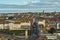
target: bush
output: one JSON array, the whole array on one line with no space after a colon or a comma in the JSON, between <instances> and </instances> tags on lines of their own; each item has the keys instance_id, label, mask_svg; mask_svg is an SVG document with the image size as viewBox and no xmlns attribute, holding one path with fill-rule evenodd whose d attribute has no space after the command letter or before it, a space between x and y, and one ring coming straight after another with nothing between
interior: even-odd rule
<instances>
[{"instance_id":1,"label":"bush","mask_svg":"<svg viewBox=\"0 0 60 40\"><path fill-rule=\"evenodd\" d=\"M50 30L48 30L48 34L49 33L53 34L56 30L55 28L50 28Z\"/></svg>"}]
</instances>

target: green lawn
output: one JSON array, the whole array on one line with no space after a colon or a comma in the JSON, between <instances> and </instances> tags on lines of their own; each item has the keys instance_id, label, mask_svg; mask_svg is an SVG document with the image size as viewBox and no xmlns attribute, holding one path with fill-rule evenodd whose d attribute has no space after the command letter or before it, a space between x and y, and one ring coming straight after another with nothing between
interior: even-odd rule
<instances>
[{"instance_id":1,"label":"green lawn","mask_svg":"<svg viewBox=\"0 0 60 40\"><path fill-rule=\"evenodd\" d=\"M11 30L12 33L16 35L24 36L25 34L25 30Z\"/></svg>"},{"instance_id":2,"label":"green lawn","mask_svg":"<svg viewBox=\"0 0 60 40\"><path fill-rule=\"evenodd\" d=\"M25 30L3 30L3 32L16 35L23 36L25 35ZM31 35L32 34L31 30L28 30L28 35Z\"/></svg>"},{"instance_id":3,"label":"green lawn","mask_svg":"<svg viewBox=\"0 0 60 40\"><path fill-rule=\"evenodd\" d=\"M32 31L30 30L28 30L28 35L31 35L32 33Z\"/></svg>"}]
</instances>

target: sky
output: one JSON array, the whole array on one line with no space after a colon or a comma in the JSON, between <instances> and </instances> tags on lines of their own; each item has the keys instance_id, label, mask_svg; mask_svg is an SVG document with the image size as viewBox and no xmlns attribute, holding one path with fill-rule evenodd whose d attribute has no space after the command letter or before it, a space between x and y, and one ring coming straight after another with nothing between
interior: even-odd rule
<instances>
[{"instance_id":1,"label":"sky","mask_svg":"<svg viewBox=\"0 0 60 40\"><path fill-rule=\"evenodd\" d=\"M43 2L48 3L56 4L60 4L59 1L60 3L60 0L0 0L0 4L18 4L16 5L21 4L23 4L21 5L31 2L36 2L45 3Z\"/></svg>"},{"instance_id":2,"label":"sky","mask_svg":"<svg viewBox=\"0 0 60 40\"><path fill-rule=\"evenodd\" d=\"M33 12L33 11L36 11L39 12L39 11L45 10L46 12L51 12L51 11L59 11L60 12L60 0L0 0L0 4L8 4L8 5L12 5L13 4L13 5L18 5L18 6L21 6L24 5L24 6L29 5L28 9L26 10L26 8L22 10L19 9L19 10L15 10L15 11L20 12L21 11L21 12L25 12L26 11L26 12ZM7 11L6 10L3 10L4 12L7 12L9 10L9 12L12 12L12 10L10 11L10 9L7 10ZM2 6L0 5L1 6L0 9L1 9ZM0 10L0 12L3 12ZM34 8L34 9L31 9ZM37 9L37 10L34 10ZM31 8L29 9L29 8ZM24 8L24 7L23 8ZM39 10L38 10L39 9ZM14 10L13 11L14 11ZM23 11L24 10L24 11Z\"/></svg>"},{"instance_id":3,"label":"sky","mask_svg":"<svg viewBox=\"0 0 60 40\"><path fill-rule=\"evenodd\" d=\"M22 5L27 3L31 0L0 0L0 4L18 4L16 5L21 4L22 4Z\"/></svg>"}]
</instances>

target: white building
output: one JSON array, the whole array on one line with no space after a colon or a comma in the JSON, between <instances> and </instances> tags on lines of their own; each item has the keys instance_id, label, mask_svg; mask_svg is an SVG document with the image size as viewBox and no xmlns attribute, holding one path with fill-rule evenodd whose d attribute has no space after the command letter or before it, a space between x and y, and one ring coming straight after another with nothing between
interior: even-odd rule
<instances>
[{"instance_id":1,"label":"white building","mask_svg":"<svg viewBox=\"0 0 60 40\"><path fill-rule=\"evenodd\" d=\"M3 24L3 29L9 29L9 25L10 24L7 23Z\"/></svg>"},{"instance_id":2,"label":"white building","mask_svg":"<svg viewBox=\"0 0 60 40\"><path fill-rule=\"evenodd\" d=\"M30 29L31 25L30 21L29 23L24 22L26 23L21 23L20 26L21 24L21 29L25 29L25 34L27 40L28 37L28 30Z\"/></svg>"},{"instance_id":3,"label":"white building","mask_svg":"<svg viewBox=\"0 0 60 40\"><path fill-rule=\"evenodd\" d=\"M19 24L21 25L21 29L29 29L31 25L31 23L25 23L27 22Z\"/></svg>"},{"instance_id":4,"label":"white building","mask_svg":"<svg viewBox=\"0 0 60 40\"><path fill-rule=\"evenodd\" d=\"M0 29L3 29L3 24L0 24Z\"/></svg>"},{"instance_id":5,"label":"white building","mask_svg":"<svg viewBox=\"0 0 60 40\"><path fill-rule=\"evenodd\" d=\"M19 24L9 23L9 29L12 30L20 30L21 29L21 25Z\"/></svg>"},{"instance_id":6,"label":"white building","mask_svg":"<svg viewBox=\"0 0 60 40\"><path fill-rule=\"evenodd\" d=\"M23 22L25 23L10 23L0 24L0 29L5 29L16 30L24 30L28 29L29 30L31 25L30 21L29 23Z\"/></svg>"}]
</instances>

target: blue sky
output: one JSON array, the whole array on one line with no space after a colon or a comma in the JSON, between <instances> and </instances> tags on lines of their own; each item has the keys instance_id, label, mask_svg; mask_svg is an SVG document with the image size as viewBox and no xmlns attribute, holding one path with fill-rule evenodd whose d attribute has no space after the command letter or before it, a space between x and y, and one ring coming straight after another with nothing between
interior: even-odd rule
<instances>
[{"instance_id":1,"label":"blue sky","mask_svg":"<svg viewBox=\"0 0 60 40\"><path fill-rule=\"evenodd\" d=\"M49 3L47 2L51 3L51 1L53 5L53 3L57 3L56 4L60 2L60 0L0 0L0 4L23 4L31 2L39 2L44 3L42 2Z\"/></svg>"},{"instance_id":2,"label":"blue sky","mask_svg":"<svg viewBox=\"0 0 60 40\"><path fill-rule=\"evenodd\" d=\"M25 5L30 3L31 2L40 2L40 0L0 0L0 4L12 4L21 5Z\"/></svg>"},{"instance_id":3,"label":"blue sky","mask_svg":"<svg viewBox=\"0 0 60 40\"><path fill-rule=\"evenodd\" d=\"M31 0L0 0L0 4L23 4L30 1Z\"/></svg>"},{"instance_id":4,"label":"blue sky","mask_svg":"<svg viewBox=\"0 0 60 40\"><path fill-rule=\"evenodd\" d=\"M10 5L10 4L18 5L19 6L19 9L18 8L17 6L15 8L17 8L18 10L15 9L15 10L9 10L14 7L13 6L5 6L5 5L3 6L0 5L0 12L3 12L4 11L4 12L7 12L8 11L8 12L13 12L14 11L14 12L20 12L21 11L21 12L36 12L37 11L37 12L40 12L40 11L45 10L46 12L51 12L51 11L59 11L60 12L60 0L0 0L0 4L7 4ZM8 10L7 9L4 9L3 11L1 10L2 7L4 7L4 8L8 8ZM22 10L19 10L22 9ZM23 6L22 5L23 5ZM21 7L22 6L22 7Z\"/></svg>"}]
</instances>

